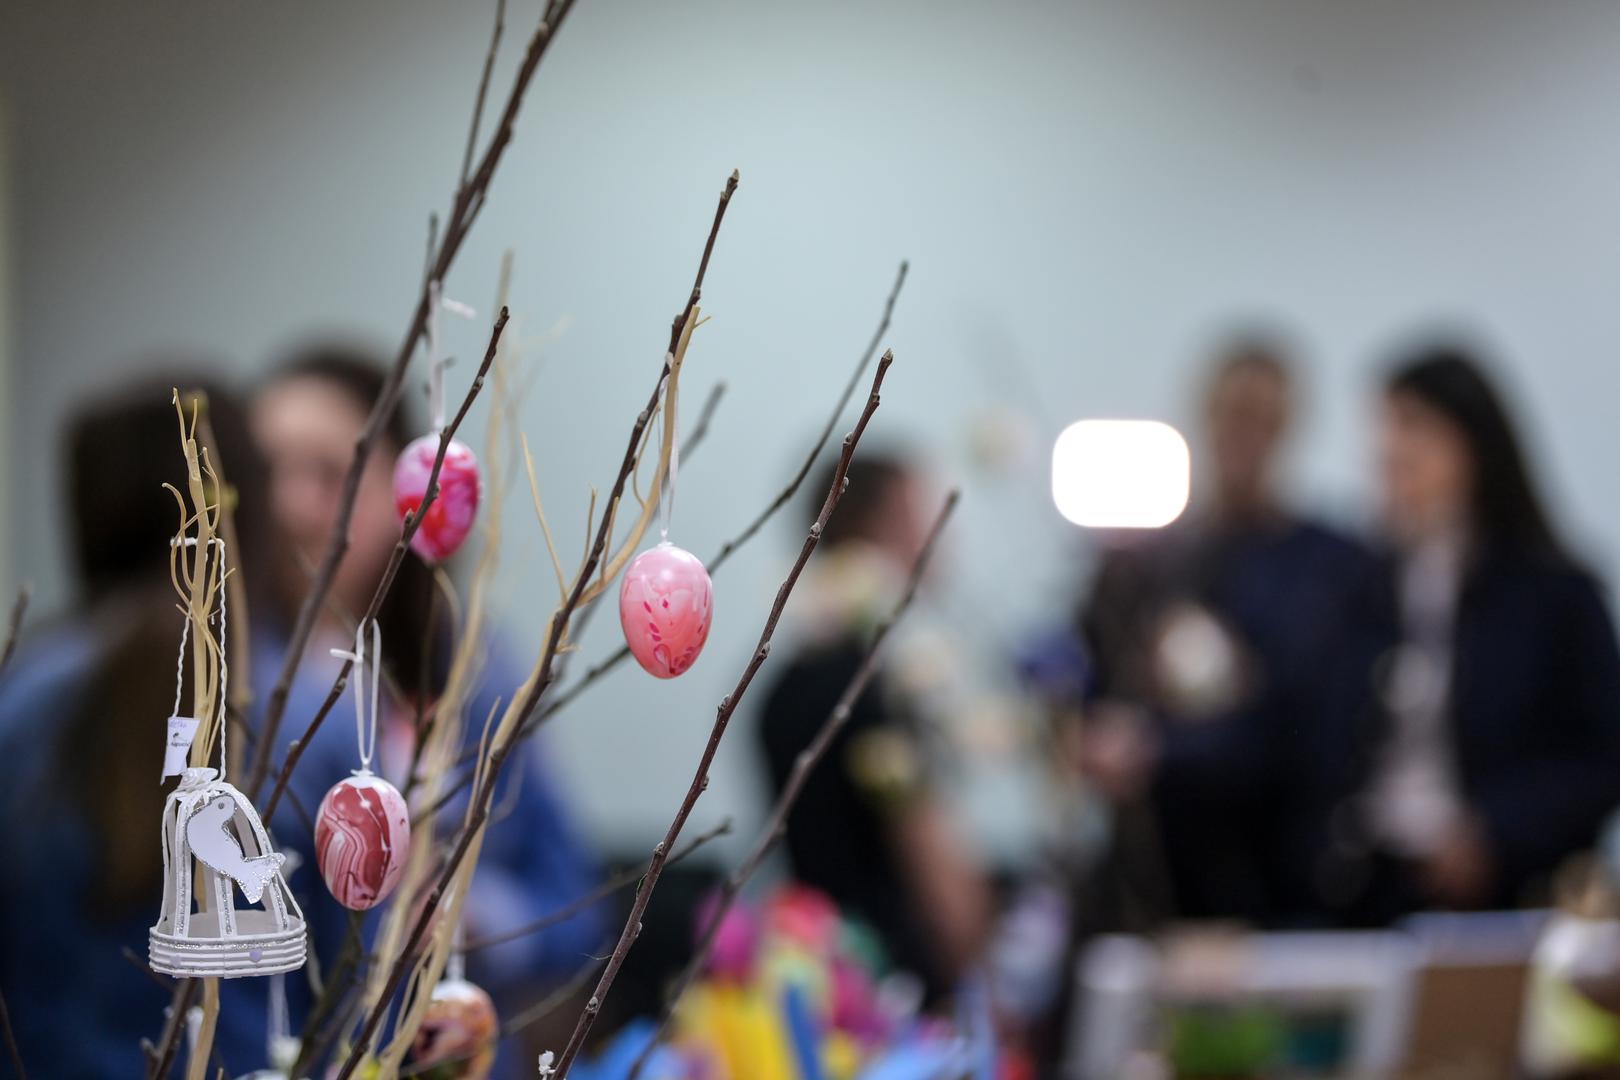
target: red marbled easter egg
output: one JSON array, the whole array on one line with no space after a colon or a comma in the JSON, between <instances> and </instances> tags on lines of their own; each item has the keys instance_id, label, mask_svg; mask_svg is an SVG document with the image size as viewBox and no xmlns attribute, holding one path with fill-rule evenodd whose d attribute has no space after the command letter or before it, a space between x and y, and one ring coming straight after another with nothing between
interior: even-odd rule
<instances>
[{"instance_id":1,"label":"red marbled easter egg","mask_svg":"<svg viewBox=\"0 0 1620 1080\"><path fill-rule=\"evenodd\" d=\"M470 448L458 440L451 439L439 473L439 493L411 540L411 547L425 562L438 563L448 558L460 547L472 530L481 495L481 480L477 460ZM414 440L398 456L393 477L393 486L396 509L402 519L419 506L425 497L433 464L438 452L439 435L429 433Z\"/></svg>"},{"instance_id":2,"label":"red marbled easter egg","mask_svg":"<svg viewBox=\"0 0 1620 1080\"><path fill-rule=\"evenodd\" d=\"M403 796L391 783L371 773L358 773L332 786L320 805L315 825L315 851L319 870L330 892L345 908L364 911L383 901L395 889L405 868L410 846L409 812Z\"/></svg>"},{"instance_id":3,"label":"red marbled easter egg","mask_svg":"<svg viewBox=\"0 0 1620 1080\"><path fill-rule=\"evenodd\" d=\"M643 668L658 678L673 678L690 669L705 644L711 626L713 609L711 580L701 561L688 552L665 541L635 557L625 572L620 595L621 623L628 647Z\"/></svg>"}]
</instances>

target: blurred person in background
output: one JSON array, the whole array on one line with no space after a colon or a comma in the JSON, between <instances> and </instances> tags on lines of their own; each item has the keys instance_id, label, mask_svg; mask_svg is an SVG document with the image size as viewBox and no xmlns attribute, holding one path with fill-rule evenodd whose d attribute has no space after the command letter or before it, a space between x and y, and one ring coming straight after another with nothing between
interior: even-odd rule
<instances>
[{"instance_id":1,"label":"blurred person in background","mask_svg":"<svg viewBox=\"0 0 1620 1080\"><path fill-rule=\"evenodd\" d=\"M159 915L163 866L157 829L168 785L160 784L166 717L172 712L181 624L169 571L170 540L178 527L175 503L160 485L186 486L186 469L171 388L181 387L189 418L193 389L202 393L204 419L216 441L208 455L226 482L238 542L227 561L241 570L252 612L272 618L275 599L265 572L269 544L265 469L248 436L245 410L213 381L178 372L149 379L81 406L67 422L63 446L69 541L79 596L70 613L31 632L0 677L0 800L7 825L0 837L0 978L24 1061L39 1078L136 1075L142 1038L156 1039L171 995L144 969L147 932ZM216 1044L224 1061L256 1065L265 1051L265 979L234 980L225 996L241 1004L220 1013ZM230 610L231 635L246 634L245 612ZM233 714L231 739L242 735L242 718Z\"/></svg>"},{"instance_id":2,"label":"blurred person in background","mask_svg":"<svg viewBox=\"0 0 1620 1080\"><path fill-rule=\"evenodd\" d=\"M1115 848L1098 874L1130 883L1105 890L1121 910L1113 917L1141 930L1166 917L1225 917L1265 924L1279 920L1274 807L1279 768L1267 730L1269 709L1344 606L1363 557L1356 543L1290 507L1278 488L1278 462L1295 414L1295 380L1283 347L1267 337L1243 336L1219 351L1207 380L1202 406L1207 492L1183 519L1162 530L1113 537L1077 619L1092 665L1086 705L1059 736L1083 776L1109 799L1115 811Z\"/></svg>"},{"instance_id":3,"label":"blurred person in background","mask_svg":"<svg viewBox=\"0 0 1620 1080\"><path fill-rule=\"evenodd\" d=\"M1331 919L1375 925L1417 909L1510 906L1529 899L1564 858L1592 843L1605 814L1620 798L1620 654L1602 586L1569 554L1549 520L1502 399L1468 350L1446 345L1415 353L1386 378L1379 417L1385 551L1311 678L1303 682L1309 719L1292 728L1292 801L1281 815L1294 825L1290 864L1303 870L1304 903Z\"/></svg>"},{"instance_id":4,"label":"blurred person in background","mask_svg":"<svg viewBox=\"0 0 1620 1080\"><path fill-rule=\"evenodd\" d=\"M276 576L286 611L295 611L330 538L341 504L344 479L371 407L383 388L384 370L370 355L330 346L301 353L279 368L258 391L251 409L251 428L269 463L271 511L286 538ZM598 883L598 870L547 767L541 740L534 739L511 759L494 797L492 819L463 915L467 937L501 933L536 919L584 895ZM350 542L289 697L281 743L298 736L328 694L341 663L329 651L354 647L354 620L366 610L401 532L391 484L396 457L415 431L402 405L390 415L366 465L351 519ZM405 791L419 729L444 686L453 657L452 609L430 567L408 553L380 614L385 686L377 737L379 772ZM529 1003L533 991L561 981L587 963L606 941L605 911L599 906L539 933L468 956L468 977L484 986L508 1014ZM292 789L310 809L356 765L352 719L334 711L293 777ZM476 747L486 719L528 674L498 639L491 639L481 657L482 667L463 719L465 744ZM281 665L285 645L255 661L254 675L261 701L267 696ZM465 792L434 817L441 832L459 828L466 804ZM509 1070L517 1055L502 1055Z\"/></svg>"},{"instance_id":5,"label":"blurred person in background","mask_svg":"<svg viewBox=\"0 0 1620 1080\"><path fill-rule=\"evenodd\" d=\"M921 978L930 1001L949 993L980 958L989 933L992 905L989 885L939 796L924 697L899 672L891 655L852 710L848 722L808 780L787 822L786 847L796 879L829 895L845 913L875 929L893 965ZM787 782L799 754L811 743L860 667L876 624L892 610L924 542L935 507L922 475L900 457L863 453L849 466L847 490L822 534L817 557L806 570L795 617L795 648L779 664L762 709L760 737L775 796ZM815 498L808 520L814 520L834 474L829 466L806 486Z\"/></svg>"}]
</instances>

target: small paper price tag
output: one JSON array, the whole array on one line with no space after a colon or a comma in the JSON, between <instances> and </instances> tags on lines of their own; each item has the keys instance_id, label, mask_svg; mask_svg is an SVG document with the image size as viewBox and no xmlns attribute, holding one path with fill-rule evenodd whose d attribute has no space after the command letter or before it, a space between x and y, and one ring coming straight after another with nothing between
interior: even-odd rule
<instances>
[{"instance_id":1,"label":"small paper price tag","mask_svg":"<svg viewBox=\"0 0 1620 1080\"><path fill-rule=\"evenodd\" d=\"M181 774L187 767L190 749L200 723L197 718L178 716L171 716L168 721L166 746L162 779Z\"/></svg>"}]
</instances>

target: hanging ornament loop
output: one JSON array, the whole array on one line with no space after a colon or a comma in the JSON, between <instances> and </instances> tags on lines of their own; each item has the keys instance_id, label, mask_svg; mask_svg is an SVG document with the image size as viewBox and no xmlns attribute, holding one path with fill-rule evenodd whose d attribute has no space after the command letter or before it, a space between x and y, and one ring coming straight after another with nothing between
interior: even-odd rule
<instances>
[{"instance_id":1,"label":"hanging ornament loop","mask_svg":"<svg viewBox=\"0 0 1620 1080\"><path fill-rule=\"evenodd\" d=\"M465 319L473 319L477 312L469 306L458 301L443 298L441 281L435 280L429 285L429 304L425 334L427 342L429 369L429 400L432 430L436 434L442 431L446 422L446 402L444 390L444 373L448 362L442 355L440 313L446 311Z\"/></svg>"},{"instance_id":2,"label":"hanging ornament loop","mask_svg":"<svg viewBox=\"0 0 1620 1080\"><path fill-rule=\"evenodd\" d=\"M376 619L370 619L356 626L354 650L330 649L332 657L352 661L354 668L357 741L361 765L357 775L370 775L375 750L380 694L380 627ZM369 625L370 641L368 650L366 630ZM369 695L369 711L366 705Z\"/></svg>"},{"instance_id":3,"label":"hanging ornament loop","mask_svg":"<svg viewBox=\"0 0 1620 1080\"><path fill-rule=\"evenodd\" d=\"M674 502L676 481L679 465L679 435L676 416L676 397L672 392L661 415L661 423L667 427L670 450L667 469L664 474L659 506L660 520L660 540L667 543ZM674 355L667 355L665 361L666 365L674 365Z\"/></svg>"}]
</instances>

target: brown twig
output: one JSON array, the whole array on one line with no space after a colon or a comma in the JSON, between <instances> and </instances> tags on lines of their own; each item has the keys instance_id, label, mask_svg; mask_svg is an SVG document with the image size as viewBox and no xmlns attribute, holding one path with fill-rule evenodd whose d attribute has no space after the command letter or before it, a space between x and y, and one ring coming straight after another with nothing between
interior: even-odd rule
<instances>
[{"instance_id":1,"label":"brown twig","mask_svg":"<svg viewBox=\"0 0 1620 1080\"><path fill-rule=\"evenodd\" d=\"M529 714L554 678L555 663L572 615L579 606L610 543L614 508L622 497L636 462L643 434L656 411L684 333L701 296L701 288L725 213L741 179L734 170L721 193L694 282L683 311L674 318L664 362L651 396L633 424L627 446L594 539L568 596L551 618L550 628L536 668L515 705L519 717ZM508 756L518 742L515 731L491 747L482 780L474 793L468 814L457 840L395 961L335 1080L349 1080L366 1054L422 939L472 843L487 819L494 791Z\"/></svg>"},{"instance_id":2,"label":"brown twig","mask_svg":"<svg viewBox=\"0 0 1620 1080\"><path fill-rule=\"evenodd\" d=\"M363 626L377 617L410 547L411 541L429 510L440 494L438 479L450 444L483 386L498 349L502 333L509 319L509 309L502 307L494 324L484 358L460 406L448 425L440 432L439 444L427 482L425 493L418 507L407 515L387 566L359 625ZM271 820L301 756L342 693L353 667L353 660L345 660L329 694L300 737L289 746L288 752L262 816L267 821Z\"/></svg>"},{"instance_id":3,"label":"brown twig","mask_svg":"<svg viewBox=\"0 0 1620 1080\"><path fill-rule=\"evenodd\" d=\"M27 1073L22 1060L22 1056L10 1021L9 1012L3 992L0 992L0 1031L3 1035L17 1080L26 1080Z\"/></svg>"},{"instance_id":4,"label":"brown twig","mask_svg":"<svg viewBox=\"0 0 1620 1080\"><path fill-rule=\"evenodd\" d=\"M11 659L20 639L21 629L31 597L31 588L25 584L19 590L10 613L4 645L0 650L0 670L4 669Z\"/></svg>"},{"instance_id":5,"label":"brown twig","mask_svg":"<svg viewBox=\"0 0 1620 1080\"><path fill-rule=\"evenodd\" d=\"M148 1080L160 1080L167 1077L179 1044L180 1035L184 1028L184 1019L199 986L199 979L188 978L179 981L159 1042L149 1056Z\"/></svg>"},{"instance_id":6,"label":"brown twig","mask_svg":"<svg viewBox=\"0 0 1620 1080\"><path fill-rule=\"evenodd\" d=\"M666 1033L678 1003L706 964L724 918L742 890L786 832L788 819L811 773L826 756L876 672L879 652L891 630L913 602L938 540L958 502L960 493L954 489L947 497L912 567L904 590L896 605L874 632L856 673L809 744L798 754L788 778L750 852L728 877L689 961L671 987L659 1017L658 1027L631 1067L627 1080L636 1080Z\"/></svg>"},{"instance_id":7,"label":"brown twig","mask_svg":"<svg viewBox=\"0 0 1620 1080\"><path fill-rule=\"evenodd\" d=\"M490 43L487 50L476 95L475 102L462 164L459 176L461 187L466 185L471 168L489 85L504 28L505 0L497 0L495 16Z\"/></svg>"},{"instance_id":8,"label":"brown twig","mask_svg":"<svg viewBox=\"0 0 1620 1080\"><path fill-rule=\"evenodd\" d=\"M798 557L778 591L756 647L732 692L722 699L706 745L688 789L662 841L655 848L614 951L559 1058L554 1075L557 1080L563 1080L583 1046L611 986L641 930L642 919L668 857L686 821L709 782L709 770L731 718L757 672L769 655L772 636L793 590L847 486L847 472L856 447L879 403L882 382L893 360L892 352L886 352L880 361L865 408L852 431L845 437L833 480L818 517L809 530Z\"/></svg>"},{"instance_id":9,"label":"brown twig","mask_svg":"<svg viewBox=\"0 0 1620 1080\"><path fill-rule=\"evenodd\" d=\"M684 458L688 458L703 441L707 435L714 416L727 389L727 384L721 380L712 387L691 430L682 441L681 452Z\"/></svg>"},{"instance_id":10,"label":"brown twig","mask_svg":"<svg viewBox=\"0 0 1620 1080\"><path fill-rule=\"evenodd\" d=\"M340 562L347 550L350 525L366 462L398 402L406 369L426 329L433 283L442 282L481 209L491 180L512 138L516 116L539 63L573 5L573 0L551 0L531 39L504 106L499 124L471 177L460 180L432 267L419 293L412 317L392 366L355 447L355 453L345 480L333 530L313 583L297 614L281 671L267 701L263 726L264 734L244 788L253 798L268 775L271 755L297 671Z\"/></svg>"},{"instance_id":11,"label":"brown twig","mask_svg":"<svg viewBox=\"0 0 1620 1080\"><path fill-rule=\"evenodd\" d=\"M633 867L610 878L589 893L531 922L500 932L470 939L464 943L462 952L470 953L518 940L563 922L621 890L639 881L643 872L639 867ZM731 818L726 818L718 825L695 838L669 859L670 866L678 863L720 836L729 834L732 828Z\"/></svg>"}]
</instances>

